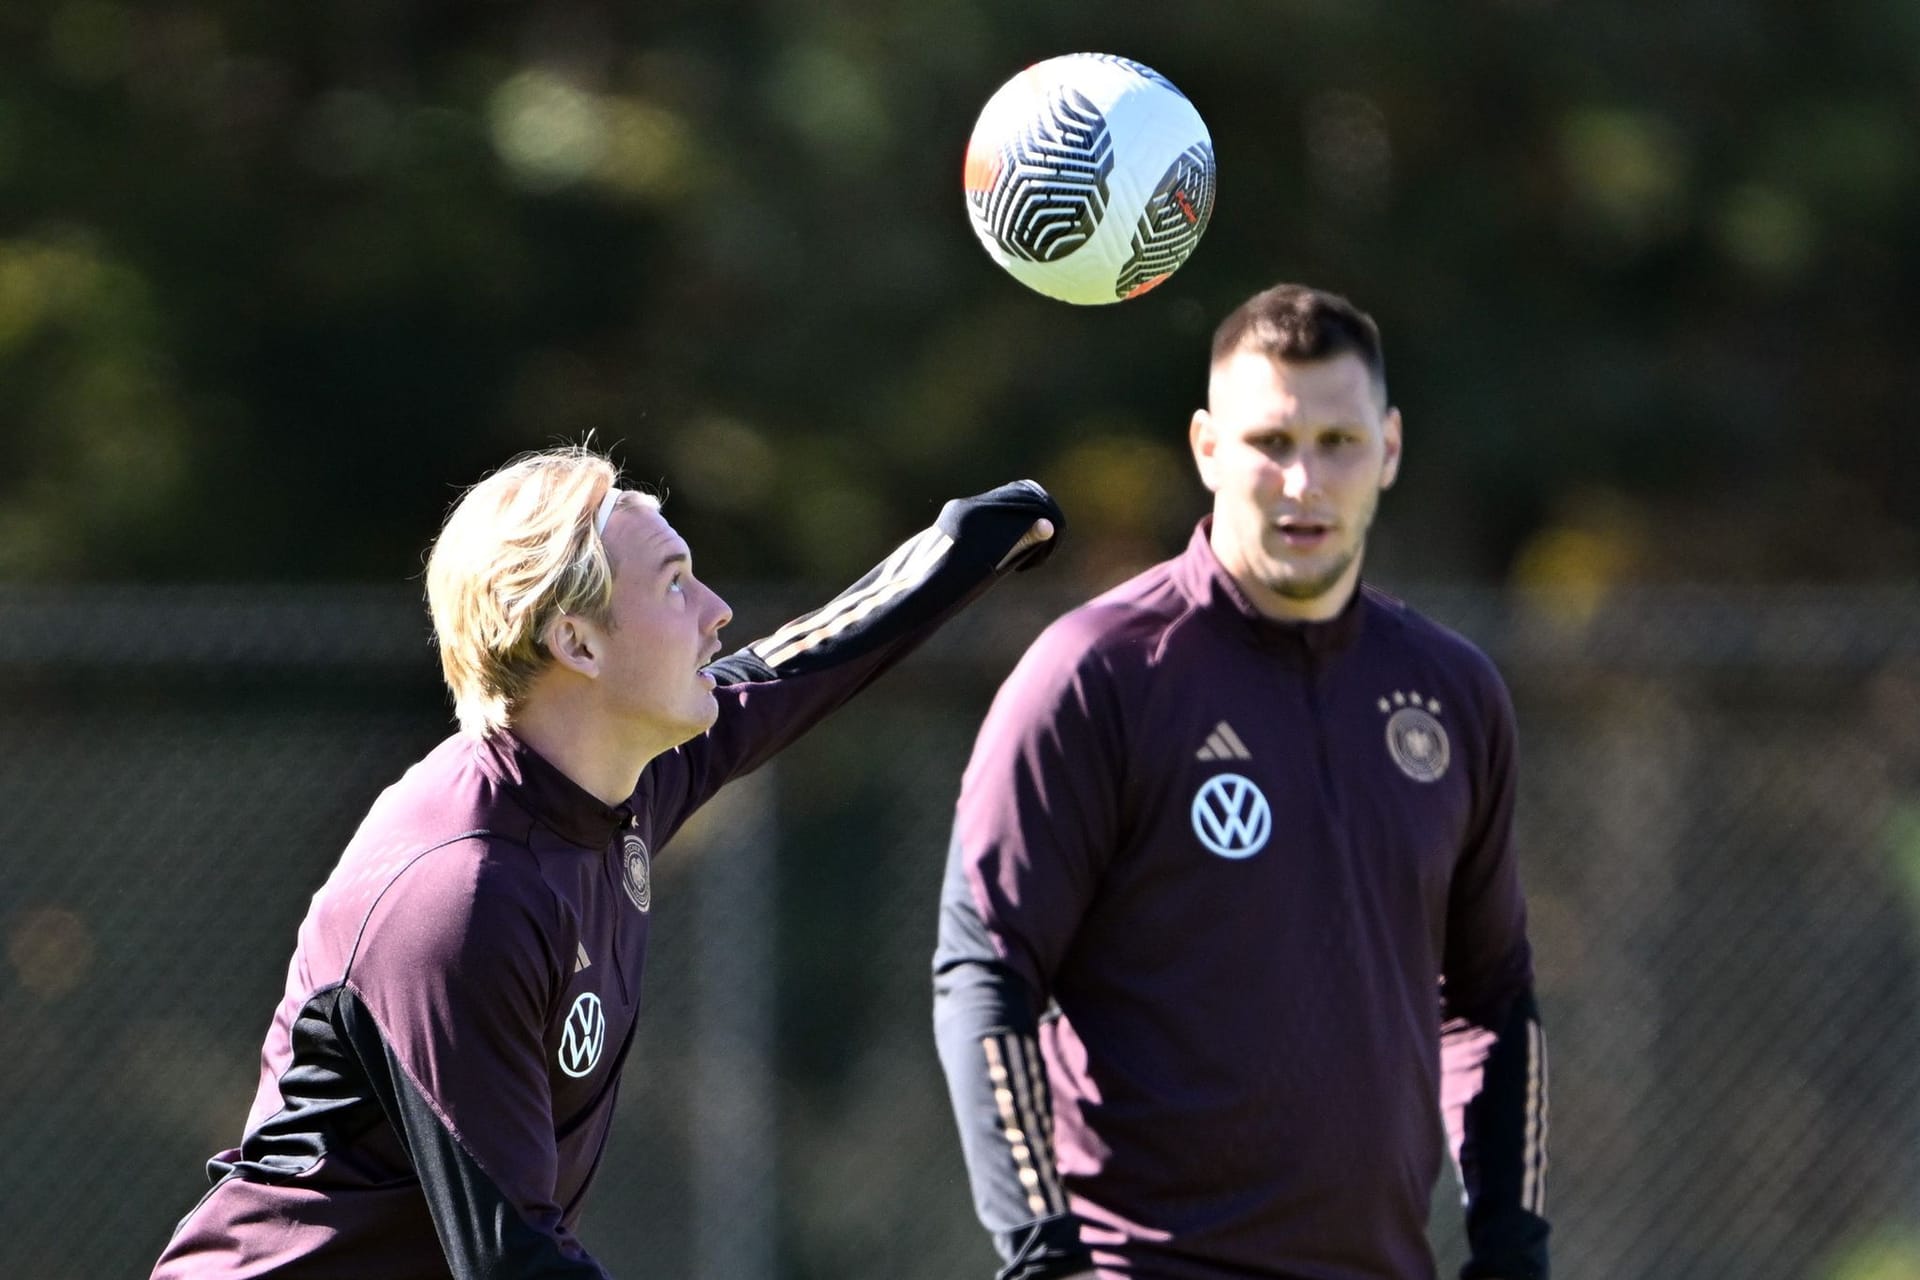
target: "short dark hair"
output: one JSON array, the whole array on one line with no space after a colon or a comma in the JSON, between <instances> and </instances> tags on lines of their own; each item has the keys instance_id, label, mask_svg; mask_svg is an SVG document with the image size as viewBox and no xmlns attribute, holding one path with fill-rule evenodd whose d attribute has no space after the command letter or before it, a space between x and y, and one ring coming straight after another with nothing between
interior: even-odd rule
<instances>
[{"instance_id":1,"label":"short dark hair","mask_svg":"<svg viewBox=\"0 0 1920 1280\"><path fill-rule=\"evenodd\" d=\"M1343 296L1297 284L1281 283L1248 298L1221 322L1214 334L1210 363L1216 365L1244 348L1283 361L1319 361L1351 353L1363 362L1383 403L1387 400L1384 360L1379 330L1373 319Z\"/></svg>"}]
</instances>

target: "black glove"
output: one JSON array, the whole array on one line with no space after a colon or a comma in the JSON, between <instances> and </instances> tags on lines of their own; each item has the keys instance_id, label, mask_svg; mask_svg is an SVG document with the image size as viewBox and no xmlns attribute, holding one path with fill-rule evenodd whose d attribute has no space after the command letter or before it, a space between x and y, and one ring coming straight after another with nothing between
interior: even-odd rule
<instances>
[{"instance_id":1,"label":"black glove","mask_svg":"<svg viewBox=\"0 0 1920 1280\"><path fill-rule=\"evenodd\" d=\"M950 500L938 515L937 526L969 555L984 555L989 567L1026 571L1044 562L1065 531L1066 519L1058 503L1036 481L1020 480L969 498ZM1042 518L1052 523L1052 537L1034 541L1004 563Z\"/></svg>"}]
</instances>

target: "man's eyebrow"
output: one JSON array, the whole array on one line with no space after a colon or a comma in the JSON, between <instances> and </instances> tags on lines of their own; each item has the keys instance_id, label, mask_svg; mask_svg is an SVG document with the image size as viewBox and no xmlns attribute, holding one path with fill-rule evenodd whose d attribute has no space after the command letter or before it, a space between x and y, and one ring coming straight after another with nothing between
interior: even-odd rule
<instances>
[{"instance_id":1,"label":"man's eyebrow","mask_svg":"<svg viewBox=\"0 0 1920 1280\"><path fill-rule=\"evenodd\" d=\"M658 569L663 570L678 565L685 565L690 564L690 554L685 551L672 551L663 556L658 565Z\"/></svg>"},{"instance_id":2,"label":"man's eyebrow","mask_svg":"<svg viewBox=\"0 0 1920 1280\"><path fill-rule=\"evenodd\" d=\"M1330 419L1316 422L1306 422L1295 420L1264 422L1247 427L1244 432L1249 435L1286 432L1322 432L1334 430L1364 430L1364 424L1358 419Z\"/></svg>"}]
</instances>

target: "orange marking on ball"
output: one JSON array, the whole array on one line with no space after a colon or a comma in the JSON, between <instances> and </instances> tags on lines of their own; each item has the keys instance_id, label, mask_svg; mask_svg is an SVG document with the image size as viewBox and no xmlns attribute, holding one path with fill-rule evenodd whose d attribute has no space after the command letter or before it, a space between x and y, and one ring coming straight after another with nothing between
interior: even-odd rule
<instances>
[{"instance_id":1,"label":"orange marking on ball","mask_svg":"<svg viewBox=\"0 0 1920 1280\"><path fill-rule=\"evenodd\" d=\"M1002 157L997 148L975 146L970 144L965 158L963 182L966 190L973 192L983 192L991 190L999 180L1002 169Z\"/></svg>"},{"instance_id":2,"label":"orange marking on ball","mask_svg":"<svg viewBox=\"0 0 1920 1280\"><path fill-rule=\"evenodd\" d=\"M1136 298L1154 288L1169 277L1170 273L1164 273L1144 281L1136 286L1125 295L1126 299Z\"/></svg>"}]
</instances>

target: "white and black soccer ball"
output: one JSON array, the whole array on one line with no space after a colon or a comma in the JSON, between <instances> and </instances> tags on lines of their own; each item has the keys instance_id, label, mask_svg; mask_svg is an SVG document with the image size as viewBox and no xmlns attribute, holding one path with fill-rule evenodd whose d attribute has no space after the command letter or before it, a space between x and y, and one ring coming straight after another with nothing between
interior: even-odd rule
<instances>
[{"instance_id":1,"label":"white and black soccer ball","mask_svg":"<svg viewBox=\"0 0 1920 1280\"><path fill-rule=\"evenodd\" d=\"M1168 79L1143 64L1107 54L1075 53L1040 61L1005 83L986 103L971 136L963 180L972 226L990 255L1020 282L1049 297L1076 304L1111 303L1140 295L1170 276L1192 253L1209 223L1216 192L1215 158L1210 135L1198 111Z\"/></svg>"}]
</instances>

